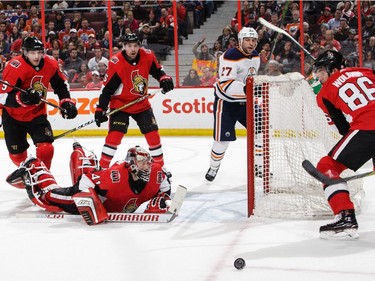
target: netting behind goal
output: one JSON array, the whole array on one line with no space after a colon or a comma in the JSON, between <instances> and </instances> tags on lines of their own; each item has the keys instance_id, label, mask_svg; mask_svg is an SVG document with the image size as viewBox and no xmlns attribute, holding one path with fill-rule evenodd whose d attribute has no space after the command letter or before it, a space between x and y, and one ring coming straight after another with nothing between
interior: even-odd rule
<instances>
[{"instance_id":1,"label":"netting behind goal","mask_svg":"<svg viewBox=\"0 0 375 281\"><path fill-rule=\"evenodd\" d=\"M328 126L325 116L316 103L316 97L308 84L300 73L290 73L282 76L258 76L248 79L247 85L248 135L248 190L249 198L248 211L249 215L296 219L308 219L332 217L332 212L324 196L322 184L306 173L301 164L304 159L309 159L315 166L321 157L327 154L332 147L341 138L335 129ZM351 197L359 212L361 200L364 195L361 180L349 181ZM354 173L347 171L343 175L349 175Z\"/></svg>"}]
</instances>

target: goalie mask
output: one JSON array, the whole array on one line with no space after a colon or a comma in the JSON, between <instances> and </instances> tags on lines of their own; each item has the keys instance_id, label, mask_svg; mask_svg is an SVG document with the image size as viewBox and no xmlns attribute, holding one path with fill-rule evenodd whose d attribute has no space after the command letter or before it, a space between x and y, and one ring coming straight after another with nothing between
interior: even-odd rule
<instances>
[{"instance_id":1,"label":"goalie mask","mask_svg":"<svg viewBox=\"0 0 375 281\"><path fill-rule=\"evenodd\" d=\"M152 162L153 162L152 157L151 157L149 152L139 146L136 146L129 149L126 156L125 161L130 173L131 173L140 179L145 182L148 182L150 177Z\"/></svg>"},{"instance_id":2,"label":"goalie mask","mask_svg":"<svg viewBox=\"0 0 375 281\"><path fill-rule=\"evenodd\" d=\"M328 50L326 51L320 55L319 55L314 64L314 68L316 72L319 68L325 68L329 75L332 73L333 69L337 69L339 70L345 67L345 61L341 53L332 50Z\"/></svg>"}]
</instances>

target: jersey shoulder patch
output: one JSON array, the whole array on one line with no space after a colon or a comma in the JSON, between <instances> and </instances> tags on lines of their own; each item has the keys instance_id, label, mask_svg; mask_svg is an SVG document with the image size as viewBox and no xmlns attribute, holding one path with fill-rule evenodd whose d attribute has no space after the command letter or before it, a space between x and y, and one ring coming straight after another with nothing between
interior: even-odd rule
<instances>
[{"instance_id":1,"label":"jersey shoulder patch","mask_svg":"<svg viewBox=\"0 0 375 281\"><path fill-rule=\"evenodd\" d=\"M18 68L21 64L22 63L18 60L16 59L11 61L10 60L9 65L15 68Z\"/></svg>"},{"instance_id":2,"label":"jersey shoulder patch","mask_svg":"<svg viewBox=\"0 0 375 281\"><path fill-rule=\"evenodd\" d=\"M119 58L116 56L112 56L114 57L111 57L110 61L115 64L117 64L119 62Z\"/></svg>"}]
</instances>

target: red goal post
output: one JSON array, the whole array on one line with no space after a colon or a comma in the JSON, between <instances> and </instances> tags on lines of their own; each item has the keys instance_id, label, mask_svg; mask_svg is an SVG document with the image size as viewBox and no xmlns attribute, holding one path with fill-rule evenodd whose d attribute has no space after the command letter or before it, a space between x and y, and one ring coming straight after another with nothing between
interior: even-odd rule
<instances>
[{"instance_id":1,"label":"red goal post","mask_svg":"<svg viewBox=\"0 0 375 281\"><path fill-rule=\"evenodd\" d=\"M340 138L335 128L329 127L323 113L317 106L315 96L308 83L300 73L290 73L279 76L256 76L248 78L246 87L247 101L247 127L248 203L248 217L252 215L279 218L302 219L332 218L332 212L324 196L322 185L316 180L306 173L301 164L304 159L308 159L315 165L321 157L327 154L332 147ZM351 197L359 213L362 200L364 195L362 179L349 182ZM348 171L344 175L354 174ZM258 176L260 170L262 175Z\"/></svg>"}]
</instances>

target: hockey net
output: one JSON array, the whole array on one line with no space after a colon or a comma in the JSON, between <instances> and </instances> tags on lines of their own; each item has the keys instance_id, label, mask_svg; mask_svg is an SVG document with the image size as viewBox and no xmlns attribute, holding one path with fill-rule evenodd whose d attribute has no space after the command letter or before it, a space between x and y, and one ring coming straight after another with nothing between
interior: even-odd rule
<instances>
[{"instance_id":1,"label":"hockey net","mask_svg":"<svg viewBox=\"0 0 375 281\"><path fill-rule=\"evenodd\" d=\"M279 76L256 76L247 80L247 117L248 167L248 216L255 215L264 217L299 219L317 219L327 217L331 218L333 214L324 196L322 184L306 173L301 164L304 159L308 159L315 165L322 156L326 155L335 143L339 140L340 136L332 126L328 126L325 116L316 103L316 97L308 83L300 73L291 73ZM364 195L362 179L348 182L352 200L356 207L356 212L360 212L361 200ZM350 171L344 171L343 177L354 173Z\"/></svg>"}]
</instances>

